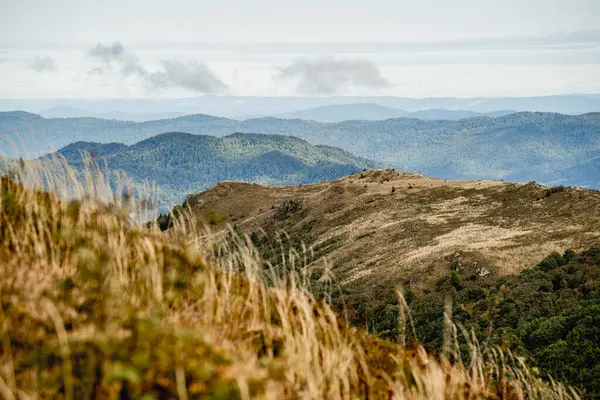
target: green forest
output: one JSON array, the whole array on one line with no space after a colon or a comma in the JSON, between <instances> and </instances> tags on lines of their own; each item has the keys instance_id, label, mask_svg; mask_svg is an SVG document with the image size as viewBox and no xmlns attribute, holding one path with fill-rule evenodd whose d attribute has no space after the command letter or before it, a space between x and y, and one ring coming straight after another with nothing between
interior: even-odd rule
<instances>
[{"instance_id":1,"label":"green forest","mask_svg":"<svg viewBox=\"0 0 600 400\"><path fill-rule=\"evenodd\" d=\"M340 149L328 146L314 146L301 139L277 135L243 134L234 134L223 138L174 132L159 135L129 146L118 143L105 144L86 142L78 142L65 147L53 155L41 158L41 162L48 162L57 155L63 156L70 165L80 170L85 168L84 155L90 156L103 170L124 171L135 183L154 182L160 187L162 205L169 207L182 201L187 194L195 194L222 181L231 180L277 185L291 185L313 183L337 178L377 165L372 162L352 155Z\"/></svg>"},{"instance_id":2,"label":"green forest","mask_svg":"<svg viewBox=\"0 0 600 400\"><path fill-rule=\"evenodd\" d=\"M452 264L446 276L439 280L431 293L417 295L412 292L408 284L404 289L404 296L410 311L408 316L410 324L406 331L408 337L420 341L433 351L441 351L443 344L444 308L447 301L452 303L452 320L465 331L458 331L459 342L464 343L463 333L474 333L480 342L486 342L510 349L538 367L541 374L568 382L585 391L585 398L595 399L600 397L600 247L577 253L568 249L564 254L554 253L545 258L536 266L526 269L516 276L503 277L496 280L483 280L470 268L459 269L457 263ZM399 338L401 326L401 305L395 292L388 288L376 296L358 297L350 304L345 304L343 294L333 298L339 307L347 307L352 321L364 325L390 339ZM468 357L463 347L463 356Z\"/></svg>"}]
</instances>

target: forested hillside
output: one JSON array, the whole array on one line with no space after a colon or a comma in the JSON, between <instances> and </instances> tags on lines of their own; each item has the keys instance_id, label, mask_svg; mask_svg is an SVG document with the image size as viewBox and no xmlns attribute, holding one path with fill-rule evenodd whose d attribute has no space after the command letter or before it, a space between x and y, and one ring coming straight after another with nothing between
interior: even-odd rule
<instances>
[{"instance_id":1,"label":"forested hillside","mask_svg":"<svg viewBox=\"0 0 600 400\"><path fill-rule=\"evenodd\" d=\"M507 346L540 368L542 374L566 381L585 390L587 399L596 399L600 397L600 248L595 248L579 253L567 249L563 254L553 253L539 263L515 276L501 278L492 284L482 284L477 278L473 269L461 264L459 259L454 260L449 274L438 281L435 292L422 296L409 296L408 300L417 338L438 352L442 347L442 338L438 335L444 324L443 307L448 298L453 299L453 320L459 323L469 331L473 330L481 341ZM391 301L386 306L369 310L369 318L375 328L389 337L393 336L399 321L393 311L399 311L397 301Z\"/></svg>"},{"instance_id":2,"label":"forested hillside","mask_svg":"<svg viewBox=\"0 0 600 400\"><path fill-rule=\"evenodd\" d=\"M160 186L163 201L168 205L182 201L186 194L196 193L221 181L232 180L280 185L290 185L310 183L337 178L373 166L372 162L354 156L342 150L326 146L314 146L298 138L275 135L245 134L235 134L220 138L209 136L173 132L152 137L130 146L117 143L106 144L85 142L78 142L65 147L57 153L63 156L69 164L81 170L84 166L83 153L89 153L101 167L107 166L110 170L123 171L136 182L152 181ZM41 161L47 161L53 156L45 156Z\"/></svg>"},{"instance_id":3,"label":"forested hillside","mask_svg":"<svg viewBox=\"0 0 600 400\"><path fill-rule=\"evenodd\" d=\"M326 124L308 121L262 118L239 121L202 115L194 115L171 119L138 123L85 118L67 119L44 119L34 114L18 113L0 113L0 148L4 155L19 156L25 147L35 155L48 152L50 145L56 149L77 141L90 141L102 143L114 142L132 144L158 134L174 131L217 136L224 136L238 132L289 135L305 139L311 143L338 147L357 155L397 168L449 179L502 179L516 181L530 181L600 188L600 179L593 171L596 164L594 160L600 150L600 113L573 116L549 113L518 113L494 118L484 117L450 121L427 121L403 118L380 121L348 121L332 124ZM20 147L14 143L17 132L24 145Z\"/></svg>"}]
</instances>

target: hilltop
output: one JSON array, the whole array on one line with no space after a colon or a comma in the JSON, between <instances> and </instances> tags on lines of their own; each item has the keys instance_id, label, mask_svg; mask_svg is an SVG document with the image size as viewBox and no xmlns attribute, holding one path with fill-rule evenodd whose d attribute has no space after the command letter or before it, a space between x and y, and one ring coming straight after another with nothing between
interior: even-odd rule
<instances>
[{"instance_id":1,"label":"hilltop","mask_svg":"<svg viewBox=\"0 0 600 400\"><path fill-rule=\"evenodd\" d=\"M570 116L560 114L523 112L494 118L481 117L449 121L430 121L408 118L391 119L383 121L346 121L339 123L327 124L311 121L270 118L258 118L239 121L205 115L191 115L177 118L139 123L89 118L61 119L46 119L30 114L24 119L22 113L0 113L0 148L3 155L17 157L27 149L34 157L78 141L105 143L116 142L130 145L165 132L182 132L220 137L239 132L286 135L302 138L314 145L334 146L361 157L376 161L382 165L449 179L501 179L524 182L534 180L539 182L600 188L600 180L592 171L595 165L589 162L597 157L600 150L600 113ZM17 133L24 146L15 145Z\"/></svg>"},{"instance_id":2,"label":"hilltop","mask_svg":"<svg viewBox=\"0 0 600 400\"><path fill-rule=\"evenodd\" d=\"M580 250L598 243L600 236L597 226L600 221L600 192L574 188L551 188L532 183L522 184L499 181L445 181L416 174L400 173L388 170L374 170L355 174L336 180L317 184L288 187L273 187L232 182L223 182L200 194L188 197L186 202L197 215L202 215L203 209L209 207L244 234L258 233L258 244L275 243L277 235L285 232L293 245L299 246L302 242L314 248L318 257L326 257L339 284L367 293L384 282L391 287L408 284L416 292L427 293L437 281L448 274L448 257L457 252L469 263L485 268L494 279L516 273L534 264L550 252L570 248ZM281 207L289 209L284 217L278 216Z\"/></svg>"},{"instance_id":3,"label":"hilltop","mask_svg":"<svg viewBox=\"0 0 600 400\"><path fill-rule=\"evenodd\" d=\"M274 115L275 118L309 120L326 123L335 123L347 120L381 120L406 117L411 113L402 110L384 106L374 103L356 103L352 104L343 104L327 105L283 113Z\"/></svg>"}]
</instances>

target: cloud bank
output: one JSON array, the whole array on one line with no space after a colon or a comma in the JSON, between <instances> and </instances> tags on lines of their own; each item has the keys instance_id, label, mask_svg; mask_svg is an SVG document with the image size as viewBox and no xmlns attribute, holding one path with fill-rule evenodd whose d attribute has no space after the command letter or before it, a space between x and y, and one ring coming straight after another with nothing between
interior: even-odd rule
<instances>
[{"instance_id":1,"label":"cloud bank","mask_svg":"<svg viewBox=\"0 0 600 400\"><path fill-rule=\"evenodd\" d=\"M375 63L367 59L338 59L331 57L321 57L312 59L308 58L298 59L285 68L281 69L280 77L297 79L298 83L296 88L299 93L310 94L334 94L339 93L342 89L350 87L359 88L383 88L390 87L391 83L383 77L379 68Z\"/></svg>"},{"instance_id":2,"label":"cloud bank","mask_svg":"<svg viewBox=\"0 0 600 400\"><path fill-rule=\"evenodd\" d=\"M161 60L161 69L154 71L149 71L135 54L129 51L119 41L108 45L100 43L87 52L90 57L101 62L102 67L93 70L94 74L117 70L125 78L134 76L143 79L147 90L161 90L173 88L181 88L200 93L211 94L223 92L228 87L206 64L195 61L185 62L178 60Z\"/></svg>"}]
</instances>

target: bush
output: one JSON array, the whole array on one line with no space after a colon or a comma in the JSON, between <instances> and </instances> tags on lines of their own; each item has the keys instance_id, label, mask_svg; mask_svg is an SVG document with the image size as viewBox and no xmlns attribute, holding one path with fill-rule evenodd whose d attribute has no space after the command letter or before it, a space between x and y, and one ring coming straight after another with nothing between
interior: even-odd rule
<instances>
[{"instance_id":1,"label":"bush","mask_svg":"<svg viewBox=\"0 0 600 400\"><path fill-rule=\"evenodd\" d=\"M461 280L460 276L456 270L452 270L451 273L451 282L452 286L458 290L459 290L462 288L461 284Z\"/></svg>"},{"instance_id":2,"label":"bush","mask_svg":"<svg viewBox=\"0 0 600 400\"><path fill-rule=\"evenodd\" d=\"M541 261L538 266L542 271L547 272L554 269L564 265L568 262L566 260L563 256L556 252L553 253Z\"/></svg>"},{"instance_id":3,"label":"bush","mask_svg":"<svg viewBox=\"0 0 600 400\"><path fill-rule=\"evenodd\" d=\"M301 202L296 199L288 199L283 202L277 206L274 213L273 218L277 220L283 220L289 217L294 213L301 209Z\"/></svg>"},{"instance_id":4,"label":"bush","mask_svg":"<svg viewBox=\"0 0 600 400\"><path fill-rule=\"evenodd\" d=\"M552 187L543 192L545 193L545 197L549 197L554 194L557 193L564 192L568 189L565 186L561 185L559 186Z\"/></svg>"}]
</instances>

